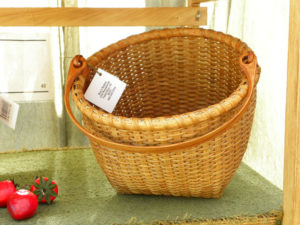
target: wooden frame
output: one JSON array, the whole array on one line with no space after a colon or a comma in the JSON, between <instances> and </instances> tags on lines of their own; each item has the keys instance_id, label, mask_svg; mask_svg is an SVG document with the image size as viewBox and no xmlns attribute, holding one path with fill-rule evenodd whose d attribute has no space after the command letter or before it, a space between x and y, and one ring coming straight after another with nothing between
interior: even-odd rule
<instances>
[{"instance_id":1,"label":"wooden frame","mask_svg":"<svg viewBox=\"0 0 300 225\"><path fill-rule=\"evenodd\" d=\"M135 8L78 8L68 7L66 8L0 8L0 26L195 26L206 25L207 17L207 8L203 7L171 7Z\"/></svg>"},{"instance_id":2,"label":"wooden frame","mask_svg":"<svg viewBox=\"0 0 300 225\"><path fill-rule=\"evenodd\" d=\"M187 8L152 8L130 9L89 9L67 8L0 8L0 26L142 26L168 26L175 25L180 26L187 25L185 26L205 25L206 17L206 9L195 7L189 7ZM296 0L290 0L289 62L288 60L288 67L286 117L285 144L284 188L283 209L283 225L300 225L300 1ZM189 0L189 6L194 6L203 0ZM200 11L201 15L200 20L196 20L194 16ZM22 17L16 17L16 15L23 13Z\"/></svg>"},{"instance_id":3,"label":"wooden frame","mask_svg":"<svg viewBox=\"0 0 300 225\"><path fill-rule=\"evenodd\" d=\"M290 0L290 18L289 33L288 66L287 88L286 105L286 114L285 145L284 175L283 211L283 225L300 225L300 0Z\"/></svg>"}]
</instances>

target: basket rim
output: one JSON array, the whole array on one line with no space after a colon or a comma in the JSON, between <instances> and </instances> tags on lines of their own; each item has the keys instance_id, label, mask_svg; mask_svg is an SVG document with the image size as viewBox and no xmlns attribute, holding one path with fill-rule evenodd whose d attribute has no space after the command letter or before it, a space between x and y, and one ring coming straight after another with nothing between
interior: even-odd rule
<instances>
[{"instance_id":1,"label":"basket rim","mask_svg":"<svg viewBox=\"0 0 300 225\"><path fill-rule=\"evenodd\" d=\"M107 112L99 108L95 108L91 103L85 100L83 90L85 79L81 74L78 80L73 83L72 88L72 97L78 109L86 116L90 119L95 121L101 124L110 126L121 129L142 131L174 129L183 128L210 119L217 117L235 108L246 96L248 88L248 83L246 77L242 78L240 84L233 93L226 98L217 103L204 108L189 112L170 116L150 117L146 117L142 118L138 117L133 117L117 116ZM252 50L243 42L239 39L224 33L206 29L198 28L167 28L169 29L154 30L135 35L130 36L106 47L95 53L87 59L88 64L94 67L97 65L100 60L104 59L114 52L132 45L155 39L161 39L171 37L176 37L189 36L210 38L224 43L235 49L242 55L243 55ZM256 85L259 79L260 67L257 65L255 84Z\"/></svg>"}]
</instances>

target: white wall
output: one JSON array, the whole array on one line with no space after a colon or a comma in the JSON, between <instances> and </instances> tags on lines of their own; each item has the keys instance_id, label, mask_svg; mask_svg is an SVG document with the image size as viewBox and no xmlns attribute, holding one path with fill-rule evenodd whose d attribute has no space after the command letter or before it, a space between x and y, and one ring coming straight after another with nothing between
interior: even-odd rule
<instances>
[{"instance_id":1,"label":"white wall","mask_svg":"<svg viewBox=\"0 0 300 225\"><path fill-rule=\"evenodd\" d=\"M288 36L289 16L289 1L279 0L251 0L246 1L236 0L219 0L215 3L208 3L212 8L209 19L209 28L230 34L241 39L250 46L257 56L258 62L262 69L260 79L257 88L257 104L252 131L247 150L243 161L281 189L283 185L283 169L284 147L285 119L285 108L286 88L287 66Z\"/></svg>"},{"instance_id":2,"label":"white wall","mask_svg":"<svg viewBox=\"0 0 300 225\"><path fill-rule=\"evenodd\" d=\"M248 147L244 160L248 164L277 186L282 188L283 184L284 138L285 130L285 109L286 89L287 67L288 39L289 13L289 1L275 0L254 0L250 1L246 1L245 10L245 17L243 33L243 39L254 50L257 55L259 64L262 68L261 76L258 87L258 92L257 105L253 128Z\"/></svg>"}]
</instances>

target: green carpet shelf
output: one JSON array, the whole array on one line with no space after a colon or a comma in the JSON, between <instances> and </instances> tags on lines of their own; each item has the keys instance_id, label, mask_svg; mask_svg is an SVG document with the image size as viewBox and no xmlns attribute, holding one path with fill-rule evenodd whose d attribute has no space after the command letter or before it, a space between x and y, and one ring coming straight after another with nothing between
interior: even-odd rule
<instances>
[{"instance_id":1,"label":"green carpet shelf","mask_svg":"<svg viewBox=\"0 0 300 225\"><path fill-rule=\"evenodd\" d=\"M12 219L5 208L0 208L0 224L8 225L13 224L45 224L49 225L56 224L129 224L250 224L279 224L282 199L282 191L244 164L242 164L231 182L220 199L203 199L176 197L129 195L120 195L112 188L98 165L91 149L73 149L69 150L46 150L5 153L0 153L0 180L8 179L13 177L17 183L25 184L31 182L36 175L51 177L59 184L59 196L52 205L40 205L35 216L27 220L17 222ZM219 218L227 218L230 222L226 222ZM261 219L259 223L251 222L257 219Z\"/></svg>"}]
</instances>

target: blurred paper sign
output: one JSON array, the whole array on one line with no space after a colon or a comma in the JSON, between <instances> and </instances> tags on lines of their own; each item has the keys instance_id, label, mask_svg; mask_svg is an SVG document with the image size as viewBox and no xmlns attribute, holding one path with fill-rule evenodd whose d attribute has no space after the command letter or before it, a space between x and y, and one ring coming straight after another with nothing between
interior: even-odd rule
<instances>
[{"instance_id":1,"label":"blurred paper sign","mask_svg":"<svg viewBox=\"0 0 300 225\"><path fill-rule=\"evenodd\" d=\"M49 100L53 99L53 72L51 60L52 60L51 55L50 39L48 34L27 34L5 33L0 33L0 58L1 62L0 73L0 95L8 97L15 101Z\"/></svg>"}]
</instances>

